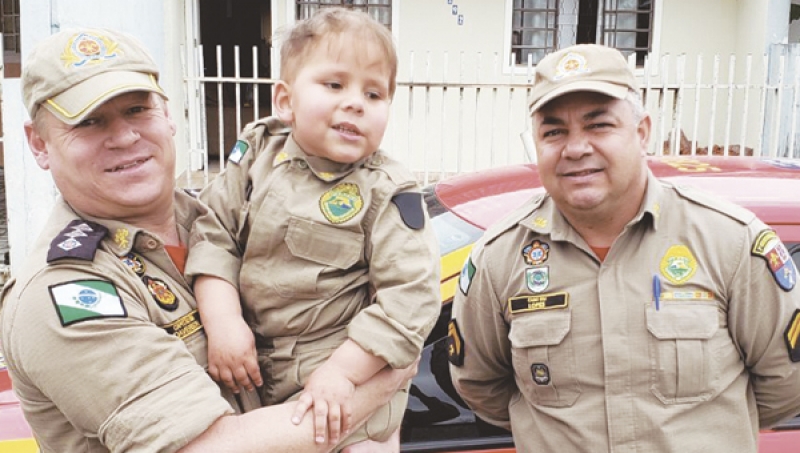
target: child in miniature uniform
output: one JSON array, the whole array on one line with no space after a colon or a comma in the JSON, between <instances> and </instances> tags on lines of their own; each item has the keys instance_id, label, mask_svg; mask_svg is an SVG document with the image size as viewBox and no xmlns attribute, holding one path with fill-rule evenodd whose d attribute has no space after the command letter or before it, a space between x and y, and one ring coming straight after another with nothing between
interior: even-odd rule
<instances>
[{"instance_id":1,"label":"child in miniature uniform","mask_svg":"<svg viewBox=\"0 0 800 453\"><path fill-rule=\"evenodd\" d=\"M399 428L408 398L405 389L357 431L349 432L349 400L355 386L385 367L404 368L415 361L440 312L438 243L424 208L420 187L412 173L378 149L386 128L395 85L397 58L390 31L364 13L331 7L292 27L281 46L281 79L273 89L274 116L247 124L230 154L226 168L200 195L213 211L198 220L193 230L186 274L195 279L194 288L209 343L209 373L231 389L258 387L264 406L302 396L313 399L317 441L335 443L346 451L399 451Z\"/></svg>"}]
</instances>

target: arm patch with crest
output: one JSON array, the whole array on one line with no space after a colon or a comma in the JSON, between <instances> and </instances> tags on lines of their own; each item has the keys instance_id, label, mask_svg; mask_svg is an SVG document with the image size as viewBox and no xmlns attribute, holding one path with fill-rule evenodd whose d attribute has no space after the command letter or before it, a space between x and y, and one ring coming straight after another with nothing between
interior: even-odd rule
<instances>
[{"instance_id":1,"label":"arm patch with crest","mask_svg":"<svg viewBox=\"0 0 800 453\"><path fill-rule=\"evenodd\" d=\"M760 232L754 241L751 250L752 255L762 257L766 262L769 269L780 288L787 292L791 291L796 284L797 270L793 260L785 246L774 231L769 228Z\"/></svg>"}]
</instances>

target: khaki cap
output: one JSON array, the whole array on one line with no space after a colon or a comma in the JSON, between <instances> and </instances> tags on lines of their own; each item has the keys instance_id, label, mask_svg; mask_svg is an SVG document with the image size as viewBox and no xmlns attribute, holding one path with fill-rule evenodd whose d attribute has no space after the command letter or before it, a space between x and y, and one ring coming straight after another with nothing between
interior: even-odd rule
<instances>
[{"instance_id":1,"label":"khaki cap","mask_svg":"<svg viewBox=\"0 0 800 453\"><path fill-rule=\"evenodd\" d=\"M73 29L59 32L46 38L33 49L23 64L22 79L23 100L32 119L41 105L66 124L77 124L98 106L115 96L132 91L149 91L157 93L166 99L166 95L158 84L158 69L153 59L140 42L131 36L120 32L106 29Z\"/></svg>"},{"instance_id":2,"label":"khaki cap","mask_svg":"<svg viewBox=\"0 0 800 453\"><path fill-rule=\"evenodd\" d=\"M634 74L623 55L617 49L595 44L580 44L557 51L544 57L536 67L536 73L531 93L528 100L529 111L531 115L549 101L564 94L579 91L588 91L599 92L623 100L627 95L629 89L638 92L639 88Z\"/></svg>"}]
</instances>

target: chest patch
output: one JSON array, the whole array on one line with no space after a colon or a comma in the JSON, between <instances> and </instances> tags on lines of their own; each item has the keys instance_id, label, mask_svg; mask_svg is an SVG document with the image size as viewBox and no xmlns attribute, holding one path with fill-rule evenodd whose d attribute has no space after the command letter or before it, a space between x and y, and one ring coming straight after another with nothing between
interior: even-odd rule
<instances>
[{"instance_id":1,"label":"chest patch","mask_svg":"<svg viewBox=\"0 0 800 453\"><path fill-rule=\"evenodd\" d=\"M690 249L684 245L673 245L667 250L660 263L660 270L662 275L670 282L677 285L687 282L695 273L697 269L697 262Z\"/></svg>"},{"instance_id":2,"label":"chest patch","mask_svg":"<svg viewBox=\"0 0 800 453\"><path fill-rule=\"evenodd\" d=\"M512 297L508 299L508 304L509 314L513 314L550 309L564 308L568 307L569 301L569 294L565 292L552 293L537 295L528 295Z\"/></svg>"},{"instance_id":3,"label":"chest patch","mask_svg":"<svg viewBox=\"0 0 800 453\"><path fill-rule=\"evenodd\" d=\"M165 282L160 279L144 276L143 281L159 307L168 311L173 311L177 309L178 305L178 298Z\"/></svg>"},{"instance_id":4,"label":"chest patch","mask_svg":"<svg viewBox=\"0 0 800 453\"><path fill-rule=\"evenodd\" d=\"M168 334L174 335L182 340L199 331L203 328L200 319L198 311L196 309L191 312L166 325L163 327Z\"/></svg>"},{"instance_id":5,"label":"chest patch","mask_svg":"<svg viewBox=\"0 0 800 453\"><path fill-rule=\"evenodd\" d=\"M334 224L341 224L353 218L362 210L364 202L358 186L352 183L340 183L324 193L320 198L319 203L321 211L325 218L330 222Z\"/></svg>"},{"instance_id":6,"label":"chest patch","mask_svg":"<svg viewBox=\"0 0 800 453\"><path fill-rule=\"evenodd\" d=\"M90 279L92 280L78 280L50 286L49 290L51 298L62 325L67 326L80 322L94 319L109 318L123 318L128 316L122 301L114 284L108 281Z\"/></svg>"}]
</instances>

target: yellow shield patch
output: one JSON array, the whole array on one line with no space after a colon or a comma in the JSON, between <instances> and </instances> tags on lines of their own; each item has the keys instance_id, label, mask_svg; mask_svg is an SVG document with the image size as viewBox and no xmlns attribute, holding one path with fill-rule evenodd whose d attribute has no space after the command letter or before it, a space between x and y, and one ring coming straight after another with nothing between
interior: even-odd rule
<instances>
[{"instance_id":1,"label":"yellow shield patch","mask_svg":"<svg viewBox=\"0 0 800 453\"><path fill-rule=\"evenodd\" d=\"M319 200L320 208L325 218L333 224L339 224L351 219L361 211L364 203L358 185L351 183L340 183L322 195Z\"/></svg>"},{"instance_id":2,"label":"yellow shield patch","mask_svg":"<svg viewBox=\"0 0 800 453\"><path fill-rule=\"evenodd\" d=\"M697 269L697 263L695 258L687 246L683 245L674 245L669 248L660 262L660 270L662 275L670 282L674 284L682 284L689 280L695 273Z\"/></svg>"}]
</instances>

